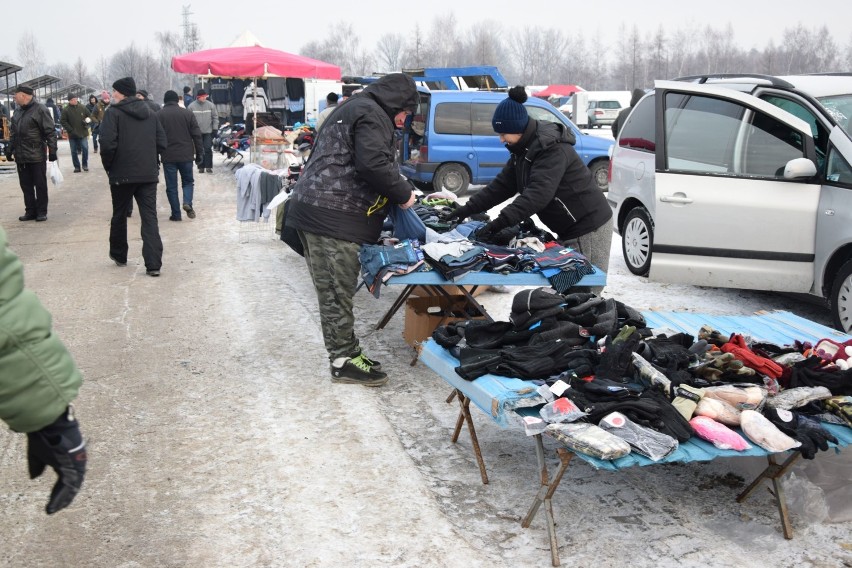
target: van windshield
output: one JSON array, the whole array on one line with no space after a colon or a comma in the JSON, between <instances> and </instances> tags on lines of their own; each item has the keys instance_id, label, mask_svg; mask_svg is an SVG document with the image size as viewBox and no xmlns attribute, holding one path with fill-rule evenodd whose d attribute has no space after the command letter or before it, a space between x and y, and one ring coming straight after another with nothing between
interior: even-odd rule
<instances>
[{"instance_id":1,"label":"van windshield","mask_svg":"<svg viewBox=\"0 0 852 568\"><path fill-rule=\"evenodd\" d=\"M819 101L838 124L842 128L846 131L847 135L852 131L852 94L844 94L817 98Z\"/></svg>"}]
</instances>

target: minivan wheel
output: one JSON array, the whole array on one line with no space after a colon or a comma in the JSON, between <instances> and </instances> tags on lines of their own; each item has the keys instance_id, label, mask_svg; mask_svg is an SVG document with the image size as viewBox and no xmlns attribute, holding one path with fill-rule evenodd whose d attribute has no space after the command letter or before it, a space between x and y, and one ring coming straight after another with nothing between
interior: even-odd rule
<instances>
[{"instance_id":1,"label":"minivan wheel","mask_svg":"<svg viewBox=\"0 0 852 568\"><path fill-rule=\"evenodd\" d=\"M598 187L603 192L608 192L608 168L609 164L607 160L600 160L590 165L590 169L593 179Z\"/></svg>"},{"instance_id":2,"label":"minivan wheel","mask_svg":"<svg viewBox=\"0 0 852 568\"><path fill-rule=\"evenodd\" d=\"M438 169L433 178L433 187L437 193L445 189L457 194L461 193L467 189L470 183L470 176L466 168L459 164L445 164Z\"/></svg>"},{"instance_id":3,"label":"minivan wheel","mask_svg":"<svg viewBox=\"0 0 852 568\"><path fill-rule=\"evenodd\" d=\"M835 325L837 329L846 333L852 333L852 259L842 266L833 283L831 293L830 304Z\"/></svg>"},{"instance_id":4,"label":"minivan wheel","mask_svg":"<svg viewBox=\"0 0 852 568\"><path fill-rule=\"evenodd\" d=\"M622 236L622 250L624 259L630 272L637 275L643 276L648 274L651 262L651 250L653 243L653 229L649 214L644 207L635 207L628 213L621 232Z\"/></svg>"}]
</instances>

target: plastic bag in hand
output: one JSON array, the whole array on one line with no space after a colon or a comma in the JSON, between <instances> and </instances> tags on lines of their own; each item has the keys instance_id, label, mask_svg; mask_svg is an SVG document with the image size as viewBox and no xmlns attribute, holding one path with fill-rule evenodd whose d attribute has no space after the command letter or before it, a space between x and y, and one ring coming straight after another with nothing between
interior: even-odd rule
<instances>
[{"instance_id":1,"label":"plastic bag in hand","mask_svg":"<svg viewBox=\"0 0 852 568\"><path fill-rule=\"evenodd\" d=\"M51 161L50 164L50 171L49 175L50 179L54 186L59 187L63 183L64 179L63 174L62 174L57 161Z\"/></svg>"}]
</instances>

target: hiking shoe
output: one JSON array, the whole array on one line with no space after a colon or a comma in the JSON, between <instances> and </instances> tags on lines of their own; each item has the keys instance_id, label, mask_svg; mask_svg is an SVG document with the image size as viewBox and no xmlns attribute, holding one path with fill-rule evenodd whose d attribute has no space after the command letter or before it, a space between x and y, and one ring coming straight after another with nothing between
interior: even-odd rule
<instances>
[{"instance_id":1,"label":"hiking shoe","mask_svg":"<svg viewBox=\"0 0 852 568\"><path fill-rule=\"evenodd\" d=\"M19 221L31 221L36 220L37 216L33 214L25 214L27 215L19 216Z\"/></svg>"},{"instance_id":2,"label":"hiking shoe","mask_svg":"<svg viewBox=\"0 0 852 568\"><path fill-rule=\"evenodd\" d=\"M380 362L376 360L373 360L367 356L362 352L360 355L361 359L373 370L381 372L382 370L382 366Z\"/></svg>"},{"instance_id":3,"label":"hiking shoe","mask_svg":"<svg viewBox=\"0 0 852 568\"><path fill-rule=\"evenodd\" d=\"M183 209L186 213L188 218L193 219L196 217L195 213L191 205L183 204Z\"/></svg>"},{"instance_id":4,"label":"hiking shoe","mask_svg":"<svg viewBox=\"0 0 852 568\"><path fill-rule=\"evenodd\" d=\"M158 277L160 276L160 270L158 269L150 269L146 271L147 276Z\"/></svg>"},{"instance_id":5,"label":"hiking shoe","mask_svg":"<svg viewBox=\"0 0 852 568\"><path fill-rule=\"evenodd\" d=\"M363 355L353 358L338 358L331 365L332 383L351 384L359 384L364 386L377 387L386 384L388 380L387 375L370 367L364 360Z\"/></svg>"},{"instance_id":6,"label":"hiking shoe","mask_svg":"<svg viewBox=\"0 0 852 568\"><path fill-rule=\"evenodd\" d=\"M73 173L81 173L81 169L79 168L75 168L73 171Z\"/></svg>"},{"instance_id":7,"label":"hiking shoe","mask_svg":"<svg viewBox=\"0 0 852 568\"><path fill-rule=\"evenodd\" d=\"M88 172L89 170L87 166L83 166L83 171Z\"/></svg>"},{"instance_id":8,"label":"hiking shoe","mask_svg":"<svg viewBox=\"0 0 852 568\"><path fill-rule=\"evenodd\" d=\"M38 214L35 219L37 223L38 222L42 222L47 220L47 215L45 214Z\"/></svg>"},{"instance_id":9,"label":"hiking shoe","mask_svg":"<svg viewBox=\"0 0 852 568\"><path fill-rule=\"evenodd\" d=\"M127 261L123 262L119 260L111 254L110 252L109 257L116 265L120 267L124 267L128 264L125 262Z\"/></svg>"}]
</instances>

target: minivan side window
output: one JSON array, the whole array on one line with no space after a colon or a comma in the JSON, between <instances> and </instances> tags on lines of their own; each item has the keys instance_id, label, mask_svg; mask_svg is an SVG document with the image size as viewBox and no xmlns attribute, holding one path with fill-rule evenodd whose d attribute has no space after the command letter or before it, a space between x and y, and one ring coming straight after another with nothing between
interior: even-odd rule
<instances>
[{"instance_id":1,"label":"minivan side window","mask_svg":"<svg viewBox=\"0 0 852 568\"><path fill-rule=\"evenodd\" d=\"M436 133L445 134L450 134L471 135L471 107L470 103L441 103L436 106L434 126Z\"/></svg>"},{"instance_id":2,"label":"minivan side window","mask_svg":"<svg viewBox=\"0 0 852 568\"><path fill-rule=\"evenodd\" d=\"M831 182L847 186L852 187L852 168L839 152L832 146L829 150L827 161L826 179Z\"/></svg>"},{"instance_id":3,"label":"minivan side window","mask_svg":"<svg viewBox=\"0 0 852 568\"><path fill-rule=\"evenodd\" d=\"M818 171L822 172L824 168L828 144L829 132L817 118L812 111L804 106L799 102L785 97L774 95L766 95L761 98L774 105L802 119L809 124L814 140L818 163Z\"/></svg>"},{"instance_id":4,"label":"minivan side window","mask_svg":"<svg viewBox=\"0 0 852 568\"><path fill-rule=\"evenodd\" d=\"M667 170L702 173L725 173L732 172L733 162L733 153L738 132L741 127L742 107L731 102L711 97L676 93L667 93L665 97L666 162L665 166Z\"/></svg>"},{"instance_id":5,"label":"minivan side window","mask_svg":"<svg viewBox=\"0 0 852 568\"><path fill-rule=\"evenodd\" d=\"M471 105L472 113L472 134L482 136L499 136L493 129L492 122L492 118L497 106L497 103L474 103Z\"/></svg>"},{"instance_id":6,"label":"minivan side window","mask_svg":"<svg viewBox=\"0 0 852 568\"><path fill-rule=\"evenodd\" d=\"M632 111L627 122L622 126L618 143L620 147L624 147L653 153L655 149L655 96L652 94L639 103Z\"/></svg>"},{"instance_id":7,"label":"minivan side window","mask_svg":"<svg viewBox=\"0 0 852 568\"><path fill-rule=\"evenodd\" d=\"M526 108L530 117L540 122L550 122L559 124L563 124L561 120L552 112L544 108L533 106L527 106Z\"/></svg>"}]
</instances>

